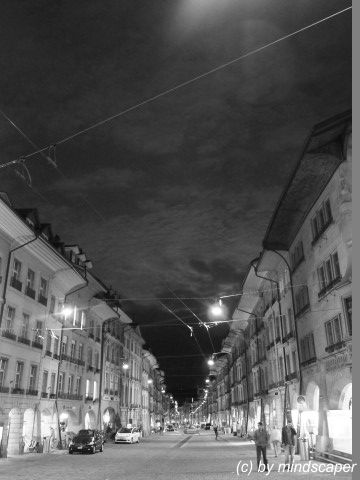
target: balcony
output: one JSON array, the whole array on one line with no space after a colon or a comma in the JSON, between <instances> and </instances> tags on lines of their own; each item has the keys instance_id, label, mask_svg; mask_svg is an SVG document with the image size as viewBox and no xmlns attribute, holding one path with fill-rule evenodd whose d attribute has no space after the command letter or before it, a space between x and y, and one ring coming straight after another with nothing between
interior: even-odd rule
<instances>
[{"instance_id":1,"label":"balcony","mask_svg":"<svg viewBox=\"0 0 360 480\"><path fill-rule=\"evenodd\" d=\"M88 335L90 339L94 339L94 334L93 333L89 333L89 335Z\"/></svg>"},{"instance_id":2,"label":"balcony","mask_svg":"<svg viewBox=\"0 0 360 480\"><path fill-rule=\"evenodd\" d=\"M48 393L46 392L41 392L41 398L48 398Z\"/></svg>"},{"instance_id":3,"label":"balcony","mask_svg":"<svg viewBox=\"0 0 360 480\"><path fill-rule=\"evenodd\" d=\"M35 300L36 293L34 289L33 289L28 286L25 289L25 295Z\"/></svg>"},{"instance_id":4,"label":"balcony","mask_svg":"<svg viewBox=\"0 0 360 480\"><path fill-rule=\"evenodd\" d=\"M69 393L70 394L66 394L68 395L68 399L71 400L82 401L83 397L82 395Z\"/></svg>"},{"instance_id":5,"label":"balcony","mask_svg":"<svg viewBox=\"0 0 360 480\"><path fill-rule=\"evenodd\" d=\"M15 387L17 388L13 388L11 391L12 394L24 395L25 391L24 389L19 388Z\"/></svg>"},{"instance_id":6,"label":"balcony","mask_svg":"<svg viewBox=\"0 0 360 480\"><path fill-rule=\"evenodd\" d=\"M292 331L290 332L288 332L283 338L283 343L287 343L285 342L289 341L290 338L294 338L294 332Z\"/></svg>"},{"instance_id":7,"label":"balcony","mask_svg":"<svg viewBox=\"0 0 360 480\"><path fill-rule=\"evenodd\" d=\"M94 367L90 365L87 366L87 371L95 371L95 367Z\"/></svg>"},{"instance_id":8,"label":"balcony","mask_svg":"<svg viewBox=\"0 0 360 480\"><path fill-rule=\"evenodd\" d=\"M266 348L268 350L269 350L274 347L275 344L273 340L272 342L267 345Z\"/></svg>"},{"instance_id":9,"label":"balcony","mask_svg":"<svg viewBox=\"0 0 360 480\"><path fill-rule=\"evenodd\" d=\"M15 277L11 277L10 284L11 286L21 292L22 290L22 282L20 281Z\"/></svg>"},{"instance_id":10,"label":"balcony","mask_svg":"<svg viewBox=\"0 0 360 480\"><path fill-rule=\"evenodd\" d=\"M341 281L341 276L338 276L329 283L326 285L319 291L318 296L319 299L325 295L328 292L338 283Z\"/></svg>"},{"instance_id":11,"label":"balcony","mask_svg":"<svg viewBox=\"0 0 360 480\"><path fill-rule=\"evenodd\" d=\"M286 376L286 381L290 381L296 379L298 375L297 376L297 372L293 372L287 375Z\"/></svg>"},{"instance_id":12,"label":"balcony","mask_svg":"<svg viewBox=\"0 0 360 480\"><path fill-rule=\"evenodd\" d=\"M49 396L50 399L55 399L56 398L56 394L54 393L50 393Z\"/></svg>"},{"instance_id":13,"label":"balcony","mask_svg":"<svg viewBox=\"0 0 360 480\"><path fill-rule=\"evenodd\" d=\"M59 360L57 359L59 359L59 355L57 353L53 353L53 359Z\"/></svg>"},{"instance_id":14,"label":"balcony","mask_svg":"<svg viewBox=\"0 0 360 480\"><path fill-rule=\"evenodd\" d=\"M307 303L297 311L296 310L295 317L296 318L297 318L304 314L310 307L310 304L308 300L308 303Z\"/></svg>"},{"instance_id":15,"label":"balcony","mask_svg":"<svg viewBox=\"0 0 360 480\"><path fill-rule=\"evenodd\" d=\"M38 339L36 340L34 340L31 345L32 345L33 348L36 348L42 350L43 346L43 343Z\"/></svg>"},{"instance_id":16,"label":"balcony","mask_svg":"<svg viewBox=\"0 0 360 480\"><path fill-rule=\"evenodd\" d=\"M9 387L0 386L0 393L9 393Z\"/></svg>"},{"instance_id":17,"label":"balcony","mask_svg":"<svg viewBox=\"0 0 360 480\"><path fill-rule=\"evenodd\" d=\"M302 366L305 367L316 362L317 361L317 357L313 357L309 359L302 362L301 363Z\"/></svg>"},{"instance_id":18,"label":"balcony","mask_svg":"<svg viewBox=\"0 0 360 480\"><path fill-rule=\"evenodd\" d=\"M21 343L22 343L26 345L30 345L30 339L29 339L26 337L18 336L17 339L18 342Z\"/></svg>"},{"instance_id":19,"label":"balcony","mask_svg":"<svg viewBox=\"0 0 360 480\"><path fill-rule=\"evenodd\" d=\"M275 343L280 343L281 341L281 337L279 336L278 335L275 339Z\"/></svg>"},{"instance_id":20,"label":"balcony","mask_svg":"<svg viewBox=\"0 0 360 480\"><path fill-rule=\"evenodd\" d=\"M96 342L100 343L101 342L100 337L96 337L95 340Z\"/></svg>"},{"instance_id":21,"label":"balcony","mask_svg":"<svg viewBox=\"0 0 360 480\"><path fill-rule=\"evenodd\" d=\"M340 341L336 343L328 346L325 349L325 350L327 353L331 353L337 350L339 350L345 347L345 341Z\"/></svg>"},{"instance_id":22,"label":"balcony","mask_svg":"<svg viewBox=\"0 0 360 480\"><path fill-rule=\"evenodd\" d=\"M46 297L41 294L39 294L38 297L38 302L43 305L46 306L48 301L47 297Z\"/></svg>"},{"instance_id":23,"label":"balcony","mask_svg":"<svg viewBox=\"0 0 360 480\"><path fill-rule=\"evenodd\" d=\"M29 388L26 392L26 395L33 396L37 396L38 394L38 390L30 389Z\"/></svg>"},{"instance_id":24,"label":"balcony","mask_svg":"<svg viewBox=\"0 0 360 480\"><path fill-rule=\"evenodd\" d=\"M52 356L52 352L50 350L46 350L45 353L45 355L51 357Z\"/></svg>"},{"instance_id":25,"label":"balcony","mask_svg":"<svg viewBox=\"0 0 360 480\"><path fill-rule=\"evenodd\" d=\"M92 402L93 401L93 397L91 396L86 396L85 398L85 402Z\"/></svg>"},{"instance_id":26,"label":"balcony","mask_svg":"<svg viewBox=\"0 0 360 480\"><path fill-rule=\"evenodd\" d=\"M11 329L3 329L2 332L2 336L9 339L16 341L16 336L15 332Z\"/></svg>"},{"instance_id":27,"label":"balcony","mask_svg":"<svg viewBox=\"0 0 360 480\"><path fill-rule=\"evenodd\" d=\"M109 394L109 389L107 388L104 389L104 394Z\"/></svg>"}]
</instances>

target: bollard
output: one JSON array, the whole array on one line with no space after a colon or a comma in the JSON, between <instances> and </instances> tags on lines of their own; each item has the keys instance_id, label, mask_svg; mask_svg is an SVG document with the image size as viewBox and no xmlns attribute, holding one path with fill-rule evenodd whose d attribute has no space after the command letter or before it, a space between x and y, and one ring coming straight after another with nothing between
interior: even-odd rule
<instances>
[{"instance_id":1,"label":"bollard","mask_svg":"<svg viewBox=\"0 0 360 480\"><path fill-rule=\"evenodd\" d=\"M309 446L307 438L303 437L298 440L300 440L299 444L300 452L300 460L304 461L308 461L309 459Z\"/></svg>"}]
</instances>

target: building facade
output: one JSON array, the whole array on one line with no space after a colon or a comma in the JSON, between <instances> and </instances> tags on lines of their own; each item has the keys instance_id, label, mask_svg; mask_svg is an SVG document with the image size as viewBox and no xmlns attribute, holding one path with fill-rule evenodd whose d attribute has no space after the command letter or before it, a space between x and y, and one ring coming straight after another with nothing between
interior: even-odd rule
<instances>
[{"instance_id":1,"label":"building facade","mask_svg":"<svg viewBox=\"0 0 360 480\"><path fill-rule=\"evenodd\" d=\"M140 427L150 419L150 399L142 402L143 356L144 341L139 330L121 308L120 301L109 292L105 285L90 272L92 264L78 245L65 245L57 235L53 235L50 225L40 223L36 209L14 210L7 196L2 194L0 201L0 456L15 455L37 450L47 452L54 448L66 448L70 438L81 428L97 428L112 431L128 422ZM164 377L156 368L151 371L156 383L155 410L157 415L165 393L158 388Z\"/></svg>"},{"instance_id":2,"label":"building facade","mask_svg":"<svg viewBox=\"0 0 360 480\"><path fill-rule=\"evenodd\" d=\"M229 336L224 340L222 350L210 372L210 401L205 402L213 422L230 427L239 434L251 432L260 420L271 426L281 427L289 417L296 426L301 437L306 437L318 457L335 458L352 456L352 372L351 215L351 112L346 112L314 127L305 145L304 151L278 204L265 236L261 254L251 262L242 286L242 295L233 315ZM230 388L230 403L226 397Z\"/></svg>"}]
</instances>

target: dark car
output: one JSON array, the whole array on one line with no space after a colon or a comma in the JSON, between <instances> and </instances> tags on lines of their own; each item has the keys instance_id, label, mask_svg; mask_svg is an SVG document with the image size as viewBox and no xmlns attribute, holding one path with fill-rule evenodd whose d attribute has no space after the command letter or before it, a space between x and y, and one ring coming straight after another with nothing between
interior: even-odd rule
<instances>
[{"instance_id":1,"label":"dark car","mask_svg":"<svg viewBox=\"0 0 360 480\"><path fill-rule=\"evenodd\" d=\"M69 454L72 454L76 452L81 453L96 453L96 451L103 452L103 437L100 431L96 430L88 429L86 430L79 430L78 434L73 438L69 445Z\"/></svg>"},{"instance_id":2,"label":"dark car","mask_svg":"<svg viewBox=\"0 0 360 480\"><path fill-rule=\"evenodd\" d=\"M166 431L169 432L174 432L175 430L173 425L170 424L166 426Z\"/></svg>"}]
</instances>

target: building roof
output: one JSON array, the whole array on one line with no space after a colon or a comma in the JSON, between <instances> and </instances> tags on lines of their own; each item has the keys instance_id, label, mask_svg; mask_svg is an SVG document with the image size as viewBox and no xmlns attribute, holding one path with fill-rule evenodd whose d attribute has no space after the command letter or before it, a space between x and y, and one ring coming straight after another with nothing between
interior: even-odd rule
<instances>
[{"instance_id":1,"label":"building roof","mask_svg":"<svg viewBox=\"0 0 360 480\"><path fill-rule=\"evenodd\" d=\"M351 120L352 113L350 109L315 126L312 130L305 144L303 151L286 187L281 196L266 233L263 243L264 249L288 250L308 213L328 183L340 164L345 159L343 148L345 135Z\"/></svg>"}]
</instances>

